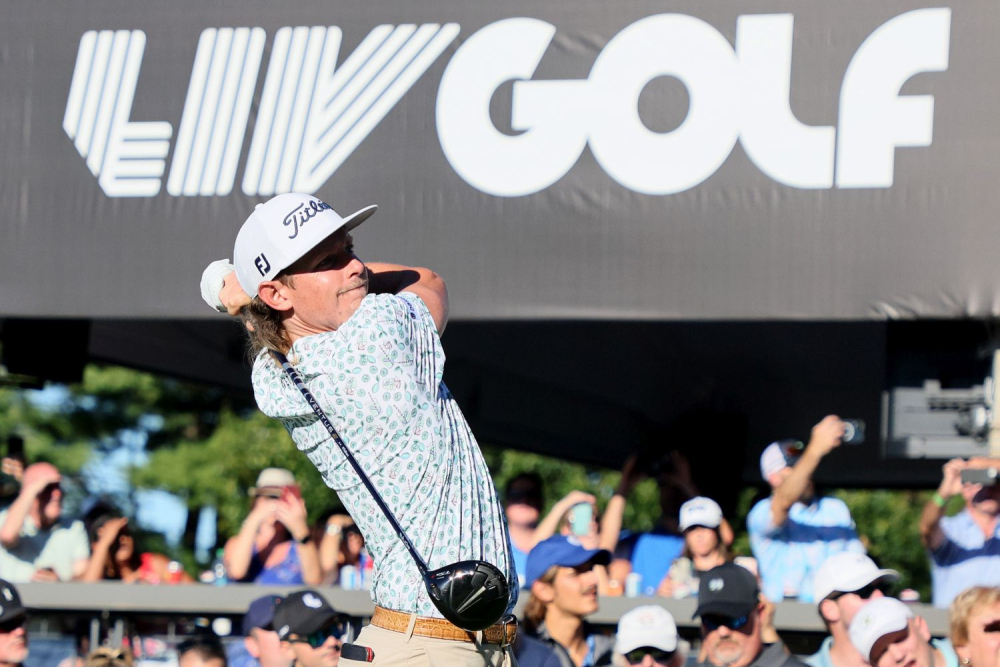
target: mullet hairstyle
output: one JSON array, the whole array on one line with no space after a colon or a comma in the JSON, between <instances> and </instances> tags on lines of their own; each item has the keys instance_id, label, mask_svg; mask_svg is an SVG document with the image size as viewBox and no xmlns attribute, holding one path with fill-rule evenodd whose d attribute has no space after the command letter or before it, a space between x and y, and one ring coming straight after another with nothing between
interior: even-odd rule
<instances>
[{"instance_id":1,"label":"mullet hairstyle","mask_svg":"<svg viewBox=\"0 0 1000 667\"><path fill-rule=\"evenodd\" d=\"M259 296L254 296L250 303L240 310L240 316L248 337L247 344L247 352L251 365L262 351L274 350L286 355L291 345L283 326L283 320L282 313L272 308L262 301ZM276 278L281 284L294 289L293 275L280 273Z\"/></svg>"},{"instance_id":2,"label":"mullet hairstyle","mask_svg":"<svg viewBox=\"0 0 1000 667\"><path fill-rule=\"evenodd\" d=\"M528 634L533 635L537 633L537 630L544 620L547 608L547 604L532 593L531 593L525 606L523 614L525 627ZM559 569L559 565L553 565L540 577L535 581L547 584L553 584Z\"/></svg>"}]
</instances>

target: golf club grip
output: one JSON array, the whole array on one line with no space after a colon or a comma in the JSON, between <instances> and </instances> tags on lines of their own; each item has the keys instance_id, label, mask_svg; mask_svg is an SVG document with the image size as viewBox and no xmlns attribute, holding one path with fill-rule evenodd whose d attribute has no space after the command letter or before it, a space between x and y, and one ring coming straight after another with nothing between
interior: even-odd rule
<instances>
[{"instance_id":1,"label":"golf club grip","mask_svg":"<svg viewBox=\"0 0 1000 667\"><path fill-rule=\"evenodd\" d=\"M363 662L374 662L374 652L372 648L350 643L342 644L341 651L341 657L348 660Z\"/></svg>"},{"instance_id":2,"label":"golf club grip","mask_svg":"<svg viewBox=\"0 0 1000 667\"><path fill-rule=\"evenodd\" d=\"M272 350L271 352L327 430L359 477L361 481L372 497L413 558L422 576L426 577L428 568L426 564L396 520L394 516L334 427L323 410L300 377L282 353Z\"/></svg>"}]
</instances>

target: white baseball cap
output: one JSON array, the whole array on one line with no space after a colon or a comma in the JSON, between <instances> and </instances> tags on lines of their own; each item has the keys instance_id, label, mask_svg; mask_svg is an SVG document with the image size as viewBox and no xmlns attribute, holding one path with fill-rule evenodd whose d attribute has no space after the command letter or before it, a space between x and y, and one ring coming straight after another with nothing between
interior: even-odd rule
<instances>
[{"instance_id":1,"label":"white baseball cap","mask_svg":"<svg viewBox=\"0 0 1000 667\"><path fill-rule=\"evenodd\" d=\"M859 653L866 661L870 660L871 650L879 639L885 635L905 629L910 619L914 617L912 611L902 602L894 598L883 597L869 602L862 606L850 624L849 635L851 643Z\"/></svg>"},{"instance_id":2,"label":"white baseball cap","mask_svg":"<svg viewBox=\"0 0 1000 667\"><path fill-rule=\"evenodd\" d=\"M863 554L851 552L842 552L829 557L818 569L814 578L814 599L817 604L836 592L847 593L856 591L880 579L896 582L900 576L897 571L890 569L879 569L872 559Z\"/></svg>"},{"instance_id":3,"label":"white baseball cap","mask_svg":"<svg viewBox=\"0 0 1000 667\"><path fill-rule=\"evenodd\" d=\"M234 264L239 283L250 297L256 296L260 282L274 279L276 275L299 259L339 229L352 230L373 214L378 206L368 206L346 217L342 217L323 201L311 195L296 193L279 194L265 203L258 204L239 230L234 249Z\"/></svg>"},{"instance_id":4,"label":"white baseball cap","mask_svg":"<svg viewBox=\"0 0 1000 667\"><path fill-rule=\"evenodd\" d=\"M703 526L709 528L719 528L723 517L721 508L715 501L709 498L698 496L689 500L681 506L679 514L679 530L684 531L693 526Z\"/></svg>"},{"instance_id":5,"label":"white baseball cap","mask_svg":"<svg viewBox=\"0 0 1000 667\"><path fill-rule=\"evenodd\" d=\"M661 607L654 605L637 607L622 615L618 624L615 649L618 653L625 654L638 648L645 647L655 648L668 652L676 651L678 644L678 636L676 624L670 613Z\"/></svg>"},{"instance_id":6,"label":"white baseball cap","mask_svg":"<svg viewBox=\"0 0 1000 667\"><path fill-rule=\"evenodd\" d=\"M766 482L770 475L794 464L804 449L804 445L799 441L792 439L775 441L763 450L760 460L760 468L762 477Z\"/></svg>"}]
</instances>

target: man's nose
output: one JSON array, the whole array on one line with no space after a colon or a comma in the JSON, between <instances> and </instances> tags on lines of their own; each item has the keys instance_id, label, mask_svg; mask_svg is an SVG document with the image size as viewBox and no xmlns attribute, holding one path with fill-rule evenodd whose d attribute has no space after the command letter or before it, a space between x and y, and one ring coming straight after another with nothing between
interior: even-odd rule
<instances>
[{"instance_id":1,"label":"man's nose","mask_svg":"<svg viewBox=\"0 0 1000 667\"><path fill-rule=\"evenodd\" d=\"M884 593L880 590L879 589L875 589L872 593L869 599L872 600L882 598L884 597Z\"/></svg>"},{"instance_id":2,"label":"man's nose","mask_svg":"<svg viewBox=\"0 0 1000 667\"><path fill-rule=\"evenodd\" d=\"M720 625L717 630L721 638L722 637L729 637L732 632L728 626L724 625Z\"/></svg>"}]
</instances>

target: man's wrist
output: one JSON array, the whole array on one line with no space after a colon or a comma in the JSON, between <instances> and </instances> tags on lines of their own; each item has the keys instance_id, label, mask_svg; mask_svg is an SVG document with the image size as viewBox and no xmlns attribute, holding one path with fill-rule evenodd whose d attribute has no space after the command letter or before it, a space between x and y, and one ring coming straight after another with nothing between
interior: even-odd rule
<instances>
[{"instance_id":1,"label":"man's wrist","mask_svg":"<svg viewBox=\"0 0 1000 667\"><path fill-rule=\"evenodd\" d=\"M302 535L298 536L293 536L297 543L304 545L311 541L311 532L307 530Z\"/></svg>"},{"instance_id":2,"label":"man's wrist","mask_svg":"<svg viewBox=\"0 0 1000 667\"><path fill-rule=\"evenodd\" d=\"M325 535L332 536L341 537L343 530L341 526L337 524L327 524L325 531Z\"/></svg>"},{"instance_id":3,"label":"man's wrist","mask_svg":"<svg viewBox=\"0 0 1000 667\"><path fill-rule=\"evenodd\" d=\"M940 508L944 508L950 498L946 498L939 490L935 491L931 497L932 502Z\"/></svg>"}]
</instances>

